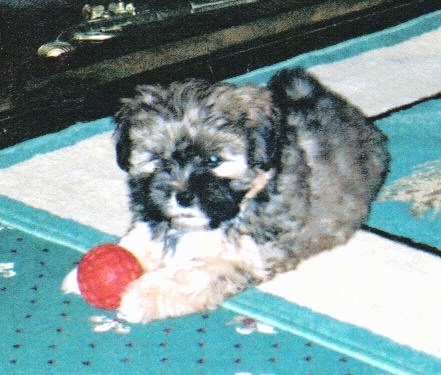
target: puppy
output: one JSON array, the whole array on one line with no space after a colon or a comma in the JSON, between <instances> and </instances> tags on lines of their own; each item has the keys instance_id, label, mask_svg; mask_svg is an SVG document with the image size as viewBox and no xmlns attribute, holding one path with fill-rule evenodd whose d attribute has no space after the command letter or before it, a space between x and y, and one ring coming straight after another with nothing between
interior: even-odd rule
<instances>
[{"instance_id":1,"label":"puppy","mask_svg":"<svg viewBox=\"0 0 441 375\"><path fill-rule=\"evenodd\" d=\"M165 86L139 86L137 95L132 99L126 99L116 117L117 127L115 135L118 165L127 172L133 215L132 227L119 243L139 259L145 271L142 277L128 285L120 307L120 316L131 322L145 322L168 317L174 317L216 307L226 298L294 267L304 258L346 242L368 216L370 206L385 179L389 160L385 136L355 108L300 69L281 71L271 78L267 86L237 86L227 83L211 84L202 80L190 80Z\"/></svg>"}]
</instances>

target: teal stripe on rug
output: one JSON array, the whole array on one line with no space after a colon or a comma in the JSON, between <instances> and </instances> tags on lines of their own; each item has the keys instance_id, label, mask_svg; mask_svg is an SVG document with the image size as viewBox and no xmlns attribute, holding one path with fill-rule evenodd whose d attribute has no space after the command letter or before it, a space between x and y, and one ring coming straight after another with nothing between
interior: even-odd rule
<instances>
[{"instance_id":1,"label":"teal stripe on rug","mask_svg":"<svg viewBox=\"0 0 441 375\"><path fill-rule=\"evenodd\" d=\"M432 99L416 104L406 109L395 112L374 122L389 138L389 150L394 157L392 161L392 166L386 182L387 186L393 181L398 179L411 173L418 165L441 158L441 99Z\"/></svg>"},{"instance_id":2,"label":"teal stripe on rug","mask_svg":"<svg viewBox=\"0 0 441 375\"><path fill-rule=\"evenodd\" d=\"M392 155L390 170L386 183L377 201L373 206L368 224L373 227L389 233L410 239L415 242L424 244L441 249L441 191L441 99L434 99L420 103L379 120L375 122L389 138L389 148ZM421 212L415 212L419 207ZM390 193L385 193L393 189Z\"/></svg>"},{"instance_id":3,"label":"teal stripe on rug","mask_svg":"<svg viewBox=\"0 0 441 375\"><path fill-rule=\"evenodd\" d=\"M251 289L228 300L223 306L240 314L244 314L275 327L313 341L332 349L394 374L413 375L441 374L441 361L437 358L396 343L391 340L350 324L340 322L332 318L272 295Z\"/></svg>"},{"instance_id":4,"label":"teal stripe on rug","mask_svg":"<svg viewBox=\"0 0 441 375\"><path fill-rule=\"evenodd\" d=\"M38 154L42 154L54 151L61 148L73 145L92 136L100 134L104 132L113 130L115 127L112 117L108 117L85 123L77 123L70 127L55 133L48 134L44 136L32 139L16 145L0 150L0 168L6 168L10 166L26 160Z\"/></svg>"},{"instance_id":5,"label":"teal stripe on rug","mask_svg":"<svg viewBox=\"0 0 441 375\"><path fill-rule=\"evenodd\" d=\"M436 29L441 26L441 10L427 14L390 28L385 29L381 31L345 41L341 43L322 49L302 54L282 62L269 66L254 70L248 73L227 80L236 84L256 83L266 83L272 75L281 69L296 66L302 67L306 69L316 65L327 64L343 60L371 50L392 46L405 41L411 38Z\"/></svg>"},{"instance_id":6,"label":"teal stripe on rug","mask_svg":"<svg viewBox=\"0 0 441 375\"><path fill-rule=\"evenodd\" d=\"M56 216L46 211L34 208L1 195L0 196L0 225L13 227L40 238L45 239L57 244L63 245L81 252L85 252L95 245L102 243L116 243L118 239L114 236L106 233L101 232L93 228L74 221Z\"/></svg>"}]
</instances>

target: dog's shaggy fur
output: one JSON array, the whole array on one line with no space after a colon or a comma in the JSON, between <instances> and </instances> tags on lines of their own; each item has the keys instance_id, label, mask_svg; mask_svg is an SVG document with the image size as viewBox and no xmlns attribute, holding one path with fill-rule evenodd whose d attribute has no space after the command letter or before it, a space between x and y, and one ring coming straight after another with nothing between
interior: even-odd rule
<instances>
[{"instance_id":1,"label":"dog's shaggy fur","mask_svg":"<svg viewBox=\"0 0 441 375\"><path fill-rule=\"evenodd\" d=\"M139 86L137 97L125 100L117 116L116 144L118 164L128 175L134 218L132 228L120 243L137 256L145 270L144 276L129 285L122 299L120 315L131 322L147 322L155 319L177 316L215 307L227 297L294 267L304 258L347 241L368 215L370 206L386 176L389 158L384 135L356 109L337 95L330 92L301 69L279 71L266 86L237 86L226 83L211 84L201 80L191 80L166 86Z\"/></svg>"}]
</instances>

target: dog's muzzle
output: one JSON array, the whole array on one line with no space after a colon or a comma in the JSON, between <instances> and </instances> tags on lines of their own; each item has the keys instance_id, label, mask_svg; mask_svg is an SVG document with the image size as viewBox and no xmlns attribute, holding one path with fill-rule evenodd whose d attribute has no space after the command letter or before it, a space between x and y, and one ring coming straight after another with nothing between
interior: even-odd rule
<instances>
[{"instance_id":1,"label":"dog's muzzle","mask_svg":"<svg viewBox=\"0 0 441 375\"><path fill-rule=\"evenodd\" d=\"M199 209L196 203L197 200L195 195L190 191L180 191L173 194L173 195L168 206L168 216L170 220L171 227L178 230L187 231L194 231L203 230L209 227L210 223L210 219Z\"/></svg>"}]
</instances>

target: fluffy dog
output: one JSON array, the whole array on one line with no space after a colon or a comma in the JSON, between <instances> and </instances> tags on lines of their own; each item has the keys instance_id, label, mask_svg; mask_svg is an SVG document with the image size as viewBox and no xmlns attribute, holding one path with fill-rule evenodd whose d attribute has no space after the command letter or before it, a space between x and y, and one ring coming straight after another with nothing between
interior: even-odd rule
<instances>
[{"instance_id":1,"label":"fluffy dog","mask_svg":"<svg viewBox=\"0 0 441 375\"><path fill-rule=\"evenodd\" d=\"M190 80L165 86L139 86L137 95L132 99L126 99L116 116L117 126L115 135L118 165L127 172L134 218L132 228L119 242L139 259L145 271L143 276L129 285L122 299L120 315L128 321L145 323L157 319L182 315L216 307L227 297L294 267L302 260L318 252L346 242L368 216L369 209L387 174L389 157L386 148L386 137L355 108L300 69L282 70L271 78L267 86L237 86L227 83L211 84L202 80Z\"/></svg>"}]
</instances>

